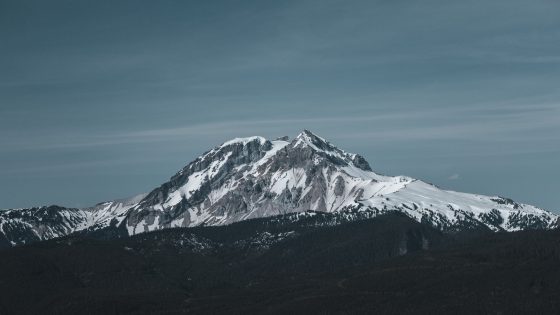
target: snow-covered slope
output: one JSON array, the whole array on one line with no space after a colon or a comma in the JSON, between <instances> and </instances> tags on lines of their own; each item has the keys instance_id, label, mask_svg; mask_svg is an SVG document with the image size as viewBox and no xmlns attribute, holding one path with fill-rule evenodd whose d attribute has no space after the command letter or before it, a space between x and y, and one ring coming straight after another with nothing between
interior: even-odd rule
<instances>
[{"instance_id":1,"label":"snow-covered slope","mask_svg":"<svg viewBox=\"0 0 560 315\"><path fill-rule=\"evenodd\" d=\"M362 218L375 216L388 211L400 211L419 221L427 222L445 231L484 225L495 231L503 230L510 231L533 228L551 228L558 225L558 215L529 205L517 203L510 199L462 193L440 189L433 185L405 176L390 177L375 173L363 157L340 150L324 139L306 130L290 142L285 138L269 141L261 137L239 138L227 142L205 153L182 169L167 182L149 193L126 200L102 203L92 208L82 209L66 209L63 221L73 222L57 229L58 232L41 233L45 228L35 222L39 219L32 215L23 220L5 215L12 212L0 212L0 233L4 224L27 226L43 239L67 234L77 230L102 228L110 225L125 227L130 235L170 227L185 227L203 225L222 225L248 219L266 217L290 213L305 213L309 210L339 214L346 217ZM3 232L12 243L18 243Z\"/></svg>"},{"instance_id":2,"label":"snow-covered slope","mask_svg":"<svg viewBox=\"0 0 560 315\"><path fill-rule=\"evenodd\" d=\"M53 206L24 209L20 209L0 210L0 247L11 246L50 239L68 235L75 232L90 229L100 229L112 225L116 226L122 222L130 208L138 204L138 202L146 196L146 194L142 194L126 199L118 200L101 203L93 207L81 209Z\"/></svg>"},{"instance_id":3,"label":"snow-covered slope","mask_svg":"<svg viewBox=\"0 0 560 315\"><path fill-rule=\"evenodd\" d=\"M89 227L88 216L83 210L71 208L66 208L55 206L25 209L7 210L0 211L0 247L18 245L57 237L67 235L77 230L83 229Z\"/></svg>"}]
</instances>

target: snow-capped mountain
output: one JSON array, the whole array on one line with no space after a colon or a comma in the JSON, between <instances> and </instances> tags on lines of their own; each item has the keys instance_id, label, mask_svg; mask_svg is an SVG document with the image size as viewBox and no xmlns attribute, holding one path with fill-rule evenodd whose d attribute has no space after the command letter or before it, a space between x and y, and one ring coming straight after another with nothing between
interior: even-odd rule
<instances>
[{"instance_id":1,"label":"snow-capped mountain","mask_svg":"<svg viewBox=\"0 0 560 315\"><path fill-rule=\"evenodd\" d=\"M137 204L147 194L141 194L131 198L100 203L92 207L81 209L56 206L40 207L25 209L20 209L0 210L0 248L55 238L68 235L78 231L99 229L111 226L117 226L124 220L129 209Z\"/></svg>"},{"instance_id":2,"label":"snow-capped mountain","mask_svg":"<svg viewBox=\"0 0 560 315\"><path fill-rule=\"evenodd\" d=\"M295 218L311 213L307 211L335 213L348 218L372 217L390 211L400 211L418 221L427 222L445 231L481 225L496 231L511 231L536 228L552 228L558 225L558 215L530 205L517 203L508 198L477 195L444 190L423 181L404 176L391 177L375 173L362 156L345 152L317 135L306 130L290 141L285 137L270 141L261 137L239 138L227 142L205 153L182 169L167 182L150 192L130 199L103 203L87 209L47 208L0 211L0 233L12 244L24 243L28 240L47 239L86 229L92 230L112 226L125 227L129 235L171 227L187 227L203 225L222 225L249 219L288 214ZM21 229L33 237L15 237Z\"/></svg>"}]
</instances>

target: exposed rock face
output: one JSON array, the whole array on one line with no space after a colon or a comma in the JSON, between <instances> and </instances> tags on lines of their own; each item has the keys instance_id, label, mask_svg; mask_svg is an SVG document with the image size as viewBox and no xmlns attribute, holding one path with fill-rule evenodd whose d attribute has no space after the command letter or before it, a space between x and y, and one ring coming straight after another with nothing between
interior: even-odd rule
<instances>
[{"instance_id":1,"label":"exposed rock face","mask_svg":"<svg viewBox=\"0 0 560 315\"><path fill-rule=\"evenodd\" d=\"M427 222L444 231L451 231L482 226L488 227L495 231L539 228L552 228L558 225L558 216L533 206L517 203L508 198L482 196L442 190L430 184L404 176L389 177L375 173L363 157L340 150L324 139L306 130L289 142L286 136L273 141L258 137L233 139L205 153L182 169L167 182L150 192L130 199L103 203L91 208L42 210L33 209L0 211L0 243L16 244L55 237L85 229L98 229L112 225L125 227L130 235L165 228L204 225L221 225L248 219L291 213L324 212L334 213L349 219L369 218L393 210L397 210L418 221Z\"/></svg>"}]
</instances>

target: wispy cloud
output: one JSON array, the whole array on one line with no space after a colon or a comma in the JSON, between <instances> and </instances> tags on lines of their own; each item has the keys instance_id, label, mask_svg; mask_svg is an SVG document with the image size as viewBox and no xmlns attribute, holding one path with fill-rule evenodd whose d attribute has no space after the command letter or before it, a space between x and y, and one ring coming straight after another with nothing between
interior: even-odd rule
<instances>
[{"instance_id":1,"label":"wispy cloud","mask_svg":"<svg viewBox=\"0 0 560 315\"><path fill-rule=\"evenodd\" d=\"M447 178L450 180L458 180L460 179L460 175L456 173L451 175Z\"/></svg>"},{"instance_id":2,"label":"wispy cloud","mask_svg":"<svg viewBox=\"0 0 560 315\"><path fill-rule=\"evenodd\" d=\"M560 140L560 135L554 131L560 123L560 105L544 104L525 106L515 104L510 106L499 105L495 106L483 105L479 106L439 108L395 111L373 114L338 116L325 116L236 120L205 122L181 126L120 132L108 132L100 131L96 134L79 133L58 135L54 134L42 135L20 139L15 137L12 142L6 142L0 150L5 152L17 150L56 150L90 148L109 146L144 144L183 141L210 141L227 140L232 137L258 135L282 136L287 132L294 133L302 129L325 130L327 138L343 141L366 141L378 143L443 140L462 140L481 143L505 142L518 143L532 142L540 143Z\"/></svg>"}]
</instances>

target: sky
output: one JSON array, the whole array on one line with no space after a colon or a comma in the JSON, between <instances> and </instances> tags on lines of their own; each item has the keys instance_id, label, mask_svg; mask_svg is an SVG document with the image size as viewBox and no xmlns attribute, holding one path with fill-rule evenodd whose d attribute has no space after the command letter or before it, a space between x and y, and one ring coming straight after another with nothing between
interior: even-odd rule
<instances>
[{"instance_id":1,"label":"sky","mask_svg":"<svg viewBox=\"0 0 560 315\"><path fill-rule=\"evenodd\" d=\"M231 138L258 135L271 139L286 135L294 137L305 127L347 151L364 155L376 172L389 175L409 175L451 190L504 196L560 213L560 2L556 0L454 0L280 1L165 1L0 0L0 208L15 208L55 204L79 208L152 190L202 153Z\"/></svg>"}]
</instances>

